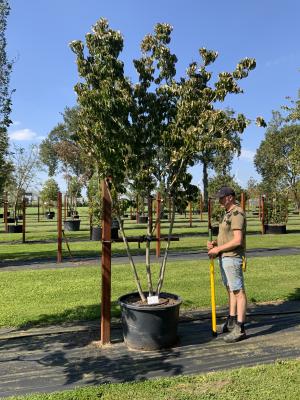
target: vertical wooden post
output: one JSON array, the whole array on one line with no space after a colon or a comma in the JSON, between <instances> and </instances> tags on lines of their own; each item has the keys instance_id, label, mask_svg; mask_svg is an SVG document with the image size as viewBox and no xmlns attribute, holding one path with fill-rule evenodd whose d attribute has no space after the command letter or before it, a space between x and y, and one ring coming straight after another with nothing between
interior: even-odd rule
<instances>
[{"instance_id":1,"label":"vertical wooden post","mask_svg":"<svg viewBox=\"0 0 300 400\"><path fill-rule=\"evenodd\" d=\"M189 205L189 226L192 227L192 203L190 200Z\"/></svg>"},{"instance_id":2,"label":"vertical wooden post","mask_svg":"<svg viewBox=\"0 0 300 400\"><path fill-rule=\"evenodd\" d=\"M22 206L22 243L25 243L26 241L26 199L27 198L23 197Z\"/></svg>"},{"instance_id":3,"label":"vertical wooden post","mask_svg":"<svg viewBox=\"0 0 300 400\"><path fill-rule=\"evenodd\" d=\"M150 233L152 232L153 224L153 203L152 198L150 195L148 198L148 221Z\"/></svg>"},{"instance_id":4,"label":"vertical wooden post","mask_svg":"<svg viewBox=\"0 0 300 400\"><path fill-rule=\"evenodd\" d=\"M262 234L265 234L265 199L263 194L261 197L261 218L262 230Z\"/></svg>"},{"instance_id":5,"label":"vertical wooden post","mask_svg":"<svg viewBox=\"0 0 300 400\"><path fill-rule=\"evenodd\" d=\"M211 227L211 222L212 206L212 200L210 197L208 200L208 228L210 231Z\"/></svg>"},{"instance_id":6,"label":"vertical wooden post","mask_svg":"<svg viewBox=\"0 0 300 400\"><path fill-rule=\"evenodd\" d=\"M101 268L102 280L101 303L101 341L102 345L110 343L110 330L111 308L111 202L107 186L109 184L109 180L102 180L102 193L103 209L102 232L102 245Z\"/></svg>"},{"instance_id":7,"label":"vertical wooden post","mask_svg":"<svg viewBox=\"0 0 300 400\"><path fill-rule=\"evenodd\" d=\"M64 198L64 220L68 219L67 218L67 196L65 193Z\"/></svg>"},{"instance_id":8,"label":"vertical wooden post","mask_svg":"<svg viewBox=\"0 0 300 400\"><path fill-rule=\"evenodd\" d=\"M92 240L92 235L93 227L92 223L93 225L93 217L91 213L90 212L89 218L90 234L90 240Z\"/></svg>"},{"instance_id":9,"label":"vertical wooden post","mask_svg":"<svg viewBox=\"0 0 300 400\"><path fill-rule=\"evenodd\" d=\"M139 223L139 207L138 203L139 201L139 197L137 194L136 199L136 223Z\"/></svg>"},{"instance_id":10,"label":"vertical wooden post","mask_svg":"<svg viewBox=\"0 0 300 400\"><path fill-rule=\"evenodd\" d=\"M4 205L4 217L5 231L7 234L8 230L7 216L8 208L8 196L7 192L5 192Z\"/></svg>"},{"instance_id":11,"label":"vertical wooden post","mask_svg":"<svg viewBox=\"0 0 300 400\"><path fill-rule=\"evenodd\" d=\"M245 194L243 191L241 194L241 207L245 213L246 210L246 199Z\"/></svg>"},{"instance_id":12,"label":"vertical wooden post","mask_svg":"<svg viewBox=\"0 0 300 400\"><path fill-rule=\"evenodd\" d=\"M200 193L199 199L199 203L200 217L200 221L204 220L203 219L203 203L202 194Z\"/></svg>"},{"instance_id":13,"label":"vertical wooden post","mask_svg":"<svg viewBox=\"0 0 300 400\"><path fill-rule=\"evenodd\" d=\"M160 247L161 229L160 223L161 205L161 196L159 192L157 193L156 206L156 218L157 220L156 235L157 240L156 245L156 257L160 257Z\"/></svg>"},{"instance_id":14,"label":"vertical wooden post","mask_svg":"<svg viewBox=\"0 0 300 400\"><path fill-rule=\"evenodd\" d=\"M58 240L57 245L57 263L61 263L62 261L62 196L61 192L58 192L57 201L57 236Z\"/></svg>"},{"instance_id":15,"label":"vertical wooden post","mask_svg":"<svg viewBox=\"0 0 300 400\"><path fill-rule=\"evenodd\" d=\"M38 213L37 211L38 222L40 222L40 197L38 197L37 202L37 203Z\"/></svg>"}]
</instances>

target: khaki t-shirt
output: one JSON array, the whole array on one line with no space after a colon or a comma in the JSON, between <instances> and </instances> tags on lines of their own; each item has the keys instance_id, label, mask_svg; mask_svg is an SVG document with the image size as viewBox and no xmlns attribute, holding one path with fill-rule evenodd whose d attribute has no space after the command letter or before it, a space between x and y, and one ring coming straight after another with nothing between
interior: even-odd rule
<instances>
[{"instance_id":1,"label":"khaki t-shirt","mask_svg":"<svg viewBox=\"0 0 300 400\"><path fill-rule=\"evenodd\" d=\"M245 256L245 246L246 224L246 217L244 212L242 208L236 205L228 212L225 212L222 222L219 225L219 233L217 239L218 246L222 245L229 242L233 239L233 230L241 230L243 233L243 241L242 245L230 251L222 252L221 256L223 257L225 256L232 257Z\"/></svg>"}]
</instances>

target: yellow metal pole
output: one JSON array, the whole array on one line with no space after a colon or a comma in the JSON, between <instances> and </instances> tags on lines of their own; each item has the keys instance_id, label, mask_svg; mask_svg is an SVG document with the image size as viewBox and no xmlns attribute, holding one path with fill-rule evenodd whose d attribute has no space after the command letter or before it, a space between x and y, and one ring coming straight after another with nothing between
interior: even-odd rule
<instances>
[{"instance_id":1,"label":"yellow metal pole","mask_svg":"<svg viewBox=\"0 0 300 400\"><path fill-rule=\"evenodd\" d=\"M211 310L212 330L212 334L213 336L217 336L216 322L216 308L215 289L215 281L214 264L214 260L212 256L210 259L210 277L211 297ZM209 229L209 233L210 241L212 241L212 233L211 229Z\"/></svg>"}]
</instances>

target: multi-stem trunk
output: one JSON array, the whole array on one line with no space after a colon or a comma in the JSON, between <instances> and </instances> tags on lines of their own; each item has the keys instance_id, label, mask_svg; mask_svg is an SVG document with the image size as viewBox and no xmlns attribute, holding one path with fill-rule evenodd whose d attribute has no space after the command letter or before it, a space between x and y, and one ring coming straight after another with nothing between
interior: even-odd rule
<instances>
[{"instance_id":1,"label":"multi-stem trunk","mask_svg":"<svg viewBox=\"0 0 300 400\"><path fill-rule=\"evenodd\" d=\"M153 292L152 277L151 270L150 251L151 243L152 213L152 202L149 196L148 198L148 219L147 230L146 251L146 268L147 282L148 286L149 296L153 296Z\"/></svg>"},{"instance_id":2,"label":"multi-stem trunk","mask_svg":"<svg viewBox=\"0 0 300 400\"><path fill-rule=\"evenodd\" d=\"M175 213L174 200L175 199L171 198L171 209L172 207L171 221L169 226L168 237L167 243L163 259L161 265L160 269L158 282L156 291L156 295L159 296L161 291L162 286L164 281L166 267L168 254L171 242L171 237L173 229L175 217Z\"/></svg>"},{"instance_id":3,"label":"multi-stem trunk","mask_svg":"<svg viewBox=\"0 0 300 400\"><path fill-rule=\"evenodd\" d=\"M129 245L124 229L121 219L119 209L118 207L115 207L116 211L116 217L118 221L120 228L121 233L126 250L129 261L134 275L135 281L140 297L143 302L146 302L146 298L143 292L138 274L133 258L131 254ZM111 192L108 183L107 185L108 191L111 201L113 205L113 201Z\"/></svg>"}]
</instances>

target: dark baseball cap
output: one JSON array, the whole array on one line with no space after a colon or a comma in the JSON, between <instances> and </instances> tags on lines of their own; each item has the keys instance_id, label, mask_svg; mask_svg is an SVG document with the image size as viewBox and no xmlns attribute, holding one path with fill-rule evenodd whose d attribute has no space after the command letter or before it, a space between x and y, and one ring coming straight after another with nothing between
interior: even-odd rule
<instances>
[{"instance_id":1,"label":"dark baseball cap","mask_svg":"<svg viewBox=\"0 0 300 400\"><path fill-rule=\"evenodd\" d=\"M226 196L233 195L231 196L235 196L235 191L230 187L224 186L222 187L221 187L219 191L216 193L216 197L218 198L222 198Z\"/></svg>"}]
</instances>

